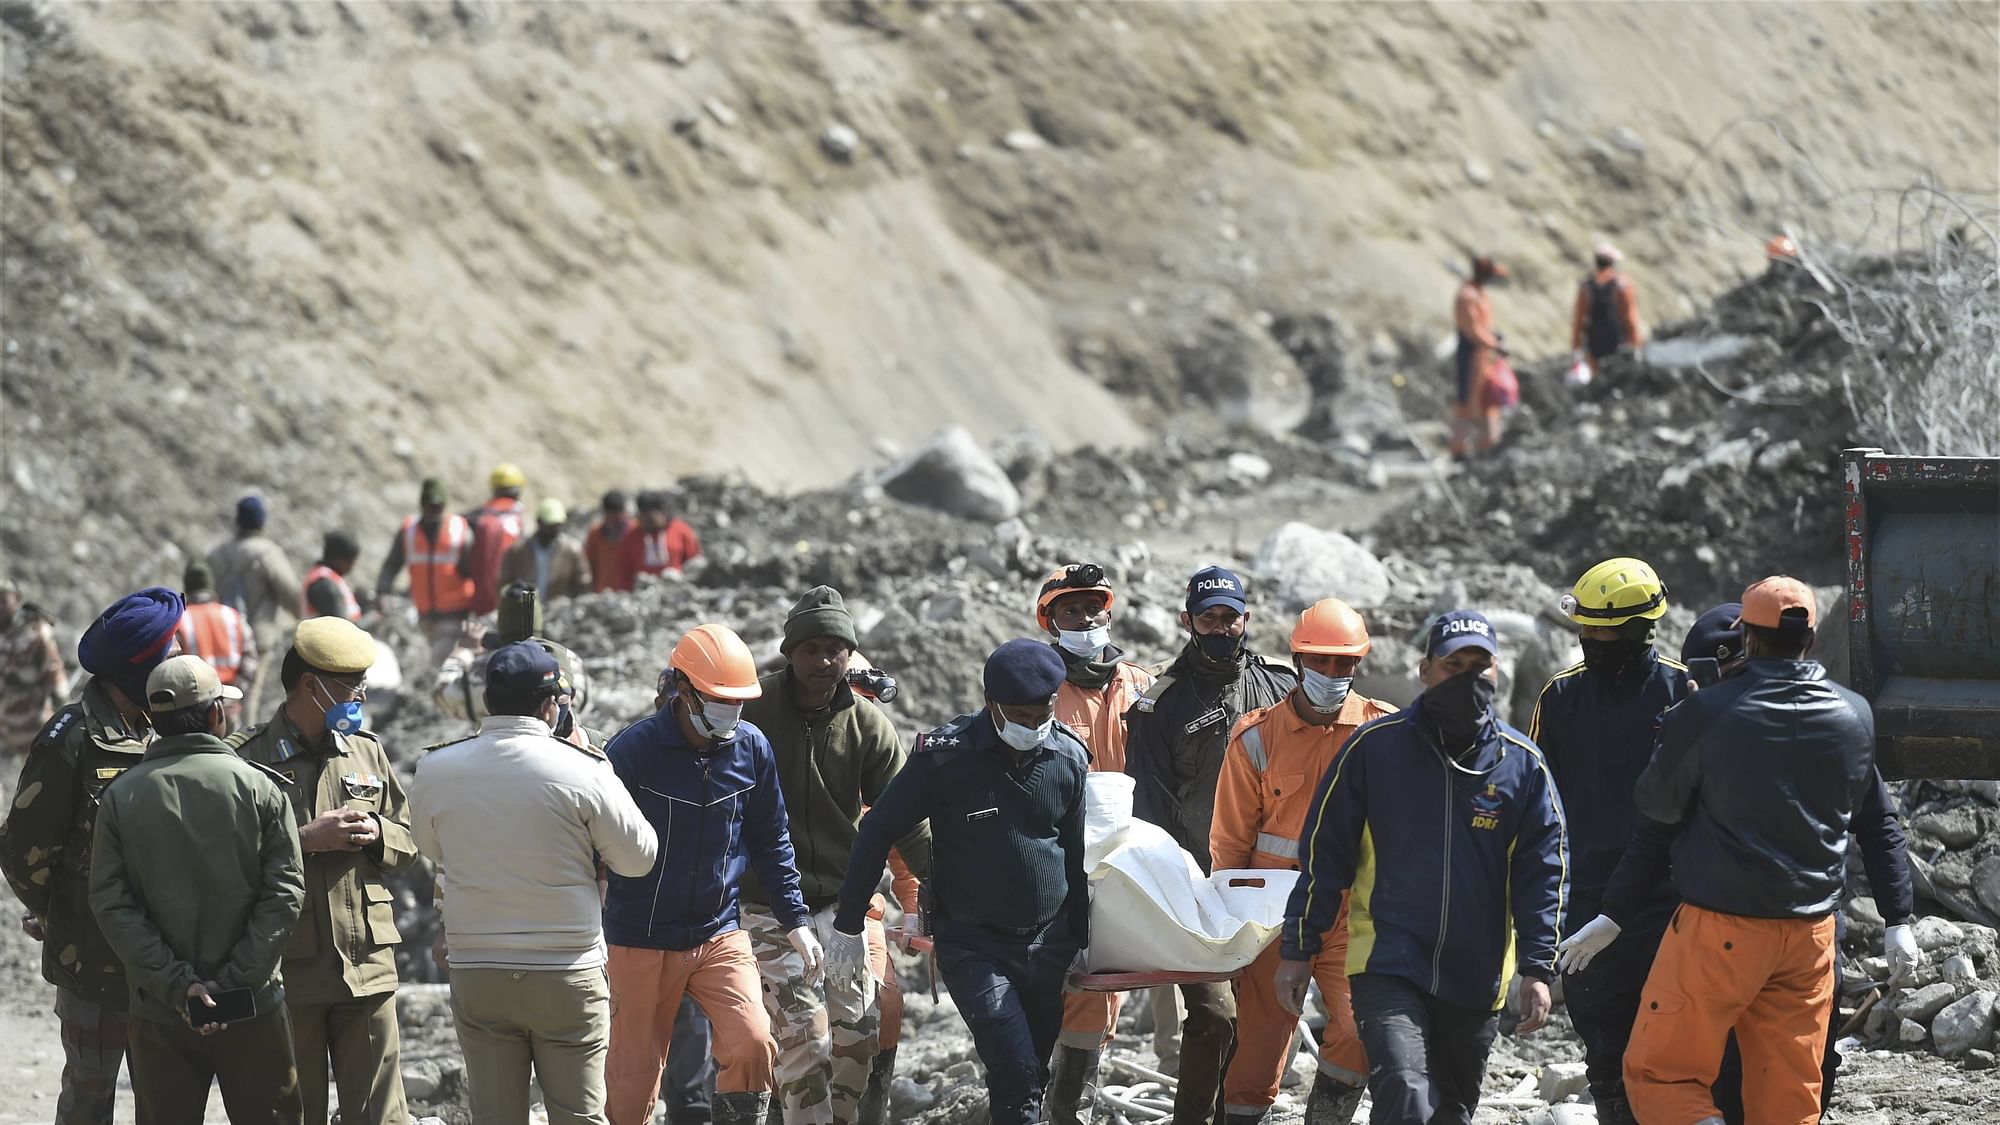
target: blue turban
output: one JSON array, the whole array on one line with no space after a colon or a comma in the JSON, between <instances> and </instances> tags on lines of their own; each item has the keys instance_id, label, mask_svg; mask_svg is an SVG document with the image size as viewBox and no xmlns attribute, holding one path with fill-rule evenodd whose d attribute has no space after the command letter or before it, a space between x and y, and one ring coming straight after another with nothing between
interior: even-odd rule
<instances>
[{"instance_id":1,"label":"blue turban","mask_svg":"<svg viewBox=\"0 0 2000 1125\"><path fill-rule=\"evenodd\" d=\"M236 509L236 523L238 527L247 530L255 530L263 528L267 521L268 512L266 503L260 496L248 495L239 500Z\"/></svg>"},{"instance_id":2,"label":"blue turban","mask_svg":"<svg viewBox=\"0 0 2000 1125\"><path fill-rule=\"evenodd\" d=\"M142 706L147 697L146 682L151 671L164 660L186 608L181 594L164 587L151 587L122 598L104 611L85 632L78 645L78 660L83 669L119 688L129 700Z\"/></svg>"},{"instance_id":3,"label":"blue turban","mask_svg":"<svg viewBox=\"0 0 2000 1125\"><path fill-rule=\"evenodd\" d=\"M1046 643L1025 638L1005 642L991 654L984 667L984 684L986 695L992 702L1003 705L1027 705L1047 703L1066 679L1066 666L1054 648Z\"/></svg>"}]
</instances>

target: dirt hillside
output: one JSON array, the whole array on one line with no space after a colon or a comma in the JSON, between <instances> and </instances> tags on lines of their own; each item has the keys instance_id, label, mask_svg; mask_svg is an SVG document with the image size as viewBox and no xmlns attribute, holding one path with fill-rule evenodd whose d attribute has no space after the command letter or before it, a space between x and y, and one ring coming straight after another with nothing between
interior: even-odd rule
<instances>
[{"instance_id":1,"label":"dirt hillside","mask_svg":"<svg viewBox=\"0 0 2000 1125\"><path fill-rule=\"evenodd\" d=\"M443 472L468 504L495 459L520 461L539 492L581 501L605 486L726 470L776 488L821 485L955 420L984 438L1031 425L1057 444L1124 445L1187 416L1285 426L1366 351L1379 366L1430 354L1464 252L1489 247L1516 266L1504 324L1530 352L1565 348L1568 286L1595 237L1623 243L1654 317L1674 318L1759 267L1761 238L1779 227L1880 243L1897 233L1883 196L1923 179L1990 196L1997 162L1995 9L1976 5L1637 5L931 4L59 3L7 0L4 11L4 344L0 344L0 555L72 618L136 581L166 580L220 532L228 500L252 487L278 500L274 532L303 555L332 524L363 532L365 572L422 474Z\"/></svg>"}]
</instances>

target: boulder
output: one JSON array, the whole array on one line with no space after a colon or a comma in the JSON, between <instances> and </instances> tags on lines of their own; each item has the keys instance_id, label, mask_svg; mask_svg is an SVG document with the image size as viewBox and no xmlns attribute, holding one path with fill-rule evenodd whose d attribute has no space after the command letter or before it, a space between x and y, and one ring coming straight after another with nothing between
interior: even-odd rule
<instances>
[{"instance_id":1,"label":"boulder","mask_svg":"<svg viewBox=\"0 0 2000 1125\"><path fill-rule=\"evenodd\" d=\"M1928 1022L1943 1009L1958 997L1958 990L1948 983L1941 982L1904 993L1896 999L1893 1011L1904 1019Z\"/></svg>"},{"instance_id":2,"label":"boulder","mask_svg":"<svg viewBox=\"0 0 2000 1125\"><path fill-rule=\"evenodd\" d=\"M1339 597L1360 611L1381 606L1390 596L1390 575L1378 559L1359 544L1340 532L1324 531L1297 521L1281 525L1263 542L1252 564L1255 573L1274 583L1282 612L1293 615L1322 598Z\"/></svg>"},{"instance_id":3,"label":"boulder","mask_svg":"<svg viewBox=\"0 0 2000 1125\"><path fill-rule=\"evenodd\" d=\"M1943 948L1958 946L1966 940L1966 934L1961 927L1947 919L1933 915L1920 917L1913 925L1913 934L1920 948L1927 952Z\"/></svg>"},{"instance_id":4,"label":"boulder","mask_svg":"<svg viewBox=\"0 0 2000 1125\"><path fill-rule=\"evenodd\" d=\"M1916 1020L1904 1019L1900 1021L1898 1037L1901 1042L1907 1044L1920 1044L1926 1039L1928 1032L1924 1025Z\"/></svg>"},{"instance_id":5,"label":"boulder","mask_svg":"<svg viewBox=\"0 0 2000 1125\"><path fill-rule=\"evenodd\" d=\"M404 1063L401 1073L405 1095L413 1102L426 1103L436 1100L443 1088L443 1075L439 1064L434 1060L421 1059Z\"/></svg>"},{"instance_id":6,"label":"boulder","mask_svg":"<svg viewBox=\"0 0 2000 1125\"><path fill-rule=\"evenodd\" d=\"M1965 807L1925 812L1910 819L1910 827L1915 832L1932 838L1951 848L1963 848L1973 843L1980 836L1980 825L1975 810Z\"/></svg>"},{"instance_id":7,"label":"boulder","mask_svg":"<svg viewBox=\"0 0 2000 1125\"><path fill-rule=\"evenodd\" d=\"M1996 1015L1996 995L1991 992L1980 991L1971 993L1951 1003L1938 1012L1931 1026L1934 1048L1937 1054L1949 1058L1961 1057L1974 1048L1983 1048L1990 1043Z\"/></svg>"},{"instance_id":8,"label":"boulder","mask_svg":"<svg viewBox=\"0 0 2000 1125\"><path fill-rule=\"evenodd\" d=\"M1580 1094L1589 1087L1586 1064L1579 1061L1566 1061L1544 1064L1539 1077L1539 1096L1547 1103L1560 1103L1572 1096Z\"/></svg>"},{"instance_id":9,"label":"boulder","mask_svg":"<svg viewBox=\"0 0 2000 1125\"><path fill-rule=\"evenodd\" d=\"M1975 866L1972 876L1972 885L1975 895L1981 904L1994 913L2000 916L2000 853L1983 859Z\"/></svg>"},{"instance_id":10,"label":"boulder","mask_svg":"<svg viewBox=\"0 0 2000 1125\"><path fill-rule=\"evenodd\" d=\"M949 426L911 455L885 471L878 483L887 494L907 502L974 519L997 523L1017 516L1021 506L1020 494L1006 472L962 426Z\"/></svg>"}]
</instances>

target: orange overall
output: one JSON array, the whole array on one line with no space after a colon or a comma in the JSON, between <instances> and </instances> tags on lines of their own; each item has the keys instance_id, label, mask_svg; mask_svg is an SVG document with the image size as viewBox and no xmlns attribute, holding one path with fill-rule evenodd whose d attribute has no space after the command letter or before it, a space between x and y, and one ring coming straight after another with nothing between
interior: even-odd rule
<instances>
[{"instance_id":1,"label":"orange overall","mask_svg":"<svg viewBox=\"0 0 2000 1125\"><path fill-rule=\"evenodd\" d=\"M1300 870L1299 848L1319 783L1357 727L1394 709L1351 692L1329 726L1311 724L1300 714L1296 692L1273 706L1241 716L1229 744L1218 781L1210 841L1213 869ZM1237 1046L1223 1085L1224 1104L1229 1113L1259 1114L1276 1100L1298 1021L1279 1004L1275 983L1281 944L1274 940L1237 980ZM1347 968L1347 913L1344 901L1312 967L1329 1015L1321 1049L1320 1070L1346 1084L1357 1087L1366 1079L1368 1065L1352 1015Z\"/></svg>"}]
</instances>

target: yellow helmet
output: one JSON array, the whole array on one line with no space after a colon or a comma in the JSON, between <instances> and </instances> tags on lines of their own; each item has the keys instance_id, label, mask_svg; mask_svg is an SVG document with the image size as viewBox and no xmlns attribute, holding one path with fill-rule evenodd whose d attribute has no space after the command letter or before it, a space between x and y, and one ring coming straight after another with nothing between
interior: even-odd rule
<instances>
[{"instance_id":1,"label":"yellow helmet","mask_svg":"<svg viewBox=\"0 0 2000 1125\"><path fill-rule=\"evenodd\" d=\"M527 483L525 475L519 467L511 463L502 463L494 468L490 475L490 486L495 489L524 487Z\"/></svg>"},{"instance_id":2,"label":"yellow helmet","mask_svg":"<svg viewBox=\"0 0 2000 1125\"><path fill-rule=\"evenodd\" d=\"M1658 620L1667 612L1667 588L1650 565L1636 558L1618 557L1601 562L1588 570L1578 579L1571 593L1560 598L1559 609L1579 625L1617 626L1635 618Z\"/></svg>"}]
</instances>

